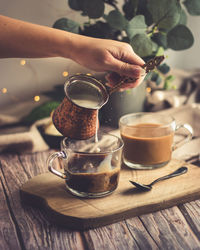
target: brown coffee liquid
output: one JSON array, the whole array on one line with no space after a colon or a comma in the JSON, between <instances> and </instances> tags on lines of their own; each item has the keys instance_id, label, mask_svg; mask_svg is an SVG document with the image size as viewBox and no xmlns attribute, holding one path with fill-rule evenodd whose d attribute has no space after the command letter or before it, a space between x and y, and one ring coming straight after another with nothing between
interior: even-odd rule
<instances>
[{"instance_id":1,"label":"brown coffee liquid","mask_svg":"<svg viewBox=\"0 0 200 250\"><path fill-rule=\"evenodd\" d=\"M109 172L95 173L75 173L67 172L67 174L69 178L65 183L69 186L68 187L80 192L91 193L101 193L114 190L117 188L119 177L119 173L120 173L119 169L115 169Z\"/></svg>"},{"instance_id":2,"label":"brown coffee liquid","mask_svg":"<svg viewBox=\"0 0 200 250\"><path fill-rule=\"evenodd\" d=\"M66 183L68 187L75 190L80 192L91 193L101 193L109 191L112 191L116 189L118 184L120 171L120 164L112 163L107 165L104 165L102 172L99 168L100 163L107 157L105 155L93 156L88 157L81 156L73 158L68 164L65 170L67 177ZM112 167L112 164L115 166L117 167Z\"/></svg>"},{"instance_id":3,"label":"brown coffee liquid","mask_svg":"<svg viewBox=\"0 0 200 250\"><path fill-rule=\"evenodd\" d=\"M171 159L173 136L174 134L168 126L168 128L160 127L163 125L157 124L137 124L130 127L125 130L120 134L124 142L123 156L126 161L137 164L149 165L153 165L162 163L167 162Z\"/></svg>"}]
</instances>

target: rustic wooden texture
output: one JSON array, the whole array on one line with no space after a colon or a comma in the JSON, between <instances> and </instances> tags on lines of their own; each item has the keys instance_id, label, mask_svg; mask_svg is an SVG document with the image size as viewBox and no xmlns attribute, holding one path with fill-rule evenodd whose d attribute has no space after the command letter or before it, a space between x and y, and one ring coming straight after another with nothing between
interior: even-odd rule
<instances>
[{"instance_id":1,"label":"rustic wooden texture","mask_svg":"<svg viewBox=\"0 0 200 250\"><path fill-rule=\"evenodd\" d=\"M39 175L30 180L22 186L21 193L23 200L34 206L37 206L44 209L50 220L57 223L72 229L82 230L101 226L113 223L120 220L147 213L196 199L200 196L199 173L199 168L193 165L187 163L188 168L188 172L180 176L166 180L154 186L150 192L140 192L130 184L129 180L132 179L136 180L142 183L150 183L156 178L165 175L174 171L181 166L186 164L181 161L173 160L167 166L154 170L149 170L137 171L122 167L118 189L113 194L106 197L95 199L80 199L70 194L66 189L64 180L50 173Z\"/></svg>"},{"instance_id":2,"label":"rustic wooden texture","mask_svg":"<svg viewBox=\"0 0 200 250\"><path fill-rule=\"evenodd\" d=\"M75 249L83 249L83 243L79 233L73 232L65 233L67 231L49 224L48 220L45 219L45 215L38 210L36 210L30 207L23 207L19 195L19 187L30 178L34 176L47 171L45 164L47 155L47 153L32 154L31 157L22 155L22 156L13 155L1 156L1 170L2 182L5 186L5 190L4 194L8 197L7 204L7 209L12 214L11 221L17 233L17 237L12 237L16 235L7 233L8 237L4 236L2 240L3 244L1 249L71 249L72 247ZM9 245L12 243L10 239L16 239L20 242L18 246L12 247L15 244ZM7 216L1 218L1 225L6 223ZM4 234L6 227L3 226L1 230ZM2 210L6 212L6 209ZM10 226L10 232L12 229Z\"/></svg>"},{"instance_id":3,"label":"rustic wooden texture","mask_svg":"<svg viewBox=\"0 0 200 250\"><path fill-rule=\"evenodd\" d=\"M120 221L120 222L94 229L86 230L81 232L77 231L72 231L66 228L57 226L49 222L44 211L22 203L19 194L19 188L30 179L39 174L47 172L45 164L47 158L51 151L39 153L22 155L10 154L0 156L0 192L1 196L0 209L0 250L19 249L51 249L55 250L70 249L120 249L118 250L136 249L200 249L200 199L170 208ZM139 181L139 175L135 178Z\"/></svg>"}]
</instances>

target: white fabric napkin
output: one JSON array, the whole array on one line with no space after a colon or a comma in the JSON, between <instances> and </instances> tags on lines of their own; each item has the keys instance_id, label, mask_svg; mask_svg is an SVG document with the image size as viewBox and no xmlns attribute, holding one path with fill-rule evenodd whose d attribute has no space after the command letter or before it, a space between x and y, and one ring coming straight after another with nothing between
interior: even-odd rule
<instances>
[{"instance_id":1,"label":"white fabric napkin","mask_svg":"<svg viewBox=\"0 0 200 250\"><path fill-rule=\"evenodd\" d=\"M1 115L0 116L0 126L4 125L4 127L0 129L0 152L12 152L25 153L43 151L47 150L49 147L45 142L38 129L38 126L43 125L49 122L51 118L46 118L38 121L29 127L17 125L18 126L9 126L12 124L17 124L18 120L17 118L11 116Z\"/></svg>"}]
</instances>

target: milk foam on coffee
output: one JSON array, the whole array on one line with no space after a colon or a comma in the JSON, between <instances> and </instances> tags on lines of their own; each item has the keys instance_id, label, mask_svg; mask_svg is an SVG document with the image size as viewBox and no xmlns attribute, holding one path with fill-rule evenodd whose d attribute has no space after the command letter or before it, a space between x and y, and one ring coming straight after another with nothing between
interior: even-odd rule
<instances>
[{"instance_id":1,"label":"milk foam on coffee","mask_svg":"<svg viewBox=\"0 0 200 250\"><path fill-rule=\"evenodd\" d=\"M98 167L98 172L101 172L113 170L112 169L111 163L112 157L111 153L110 155L109 155L102 161Z\"/></svg>"}]
</instances>

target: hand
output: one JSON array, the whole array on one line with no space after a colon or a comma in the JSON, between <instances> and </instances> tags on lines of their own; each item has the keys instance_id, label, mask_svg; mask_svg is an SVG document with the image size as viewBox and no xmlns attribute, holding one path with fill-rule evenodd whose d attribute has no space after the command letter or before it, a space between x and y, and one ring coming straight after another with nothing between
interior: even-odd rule
<instances>
[{"instance_id":1,"label":"hand","mask_svg":"<svg viewBox=\"0 0 200 250\"><path fill-rule=\"evenodd\" d=\"M139 56L135 54L131 46L127 43L111 40L93 38L72 33L61 30L51 28L22 21L0 15L0 31L1 35L0 44L0 58L7 58L11 57L18 58L33 58L56 57L61 57L70 58L81 65L93 70L101 72L116 72L108 75L109 84L113 85L117 84L115 75L116 73L121 76L125 76L137 79L132 83L122 85L122 90L127 88L136 87L141 82L144 71L142 67L145 63Z\"/></svg>"},{"instance_id":2,"label":"hand","mask_svg":"<svg viewBox=\"0 0 200 250\"><path fill-rule=\"evenodd\" d=\"M75 61L83 66L95 71L104 72L111 72L113 73L108 73L107 78L109 85L113 86L117 84L120 76L126 76L135 79L133 82L126 84L126 83L122 85L121 90L138 86L144 78L145 70L141 67L146 63L136 54L135 54L131 46L127 43L112 40L98 39L81 36L79 36L80 43L76 41L75 45L75 49L72 50L71 58ZM77 48L77 43L79 45Z\"/></svg>"},{"instance_id":3,"label":"hand","mask_svg":"<svg viewBox=\"0 0 200 250\"><path fill-rule=\"evenodd\" d=\"M106 85L110 87L111 88L110 90L111 92L119 91L123 91L128 89L137 87L144 79L146 75L146 73L142 74L137 78L132 78L128 79L124 76L120 76L120 75L114 72L110 73L108 73L105 78L106 78ZM112 90L113 88L113 91Z\"/></svg>"}]
</instances>

